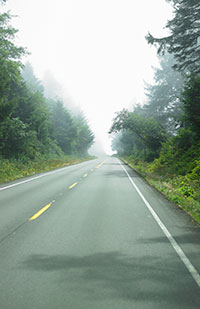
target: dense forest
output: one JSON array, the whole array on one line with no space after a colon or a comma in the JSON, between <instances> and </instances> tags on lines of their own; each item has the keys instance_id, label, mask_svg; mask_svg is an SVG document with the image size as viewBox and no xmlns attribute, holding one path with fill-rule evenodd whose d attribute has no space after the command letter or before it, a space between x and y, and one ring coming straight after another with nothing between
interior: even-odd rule
<instances>
[{"instance_id":1,"label":"dense forest","mask_svg":"<svg viewBox=\"0 0 200 309\"><path fill-rule=\"evenodd\" d=\"M160 63L160 68L155 68L154 75L154 83L151 85L147 84L145 89L147 98L146 103L142 105L135 106L132 111L124 109L116 114L110 132L113 136L112 148L122 157L127 157L126 160L147 177L153 183L157 182L157 187L162 187L163 191L174 191L173 200L179 204L185 204L188 212L192 213L196 218L200 218L200 109L200 4L199 0L170 0L173 7L173 18L167 23L166 27L169 31L169 36L161 38L155 38L150 32L146 37L148 44L156 46Z\"/></svg>"},{"instance_id":2,"label":"dense forest","mask_svg":"<svg viewBox=\"0 0 200 309\"><path fill-rule=\"evenodd\" d=\"M0 153L1 167L6 160L7 164L13 160L26 163L32 160L56 158L60 158L66 156L88 156L88 150L94 142L94 135L89 126L87 121L82 112L73 113L63 104L62 99L54 99L45 97L43 85L34 74L33 69L30 63L23 65L21 59L28 54L27 49L16 46L15 41L17 30L12 27L10 13L2 13L0 16L0 109ZM1 0L1 5L7 1Z\"/></svg>"}]
</instances>

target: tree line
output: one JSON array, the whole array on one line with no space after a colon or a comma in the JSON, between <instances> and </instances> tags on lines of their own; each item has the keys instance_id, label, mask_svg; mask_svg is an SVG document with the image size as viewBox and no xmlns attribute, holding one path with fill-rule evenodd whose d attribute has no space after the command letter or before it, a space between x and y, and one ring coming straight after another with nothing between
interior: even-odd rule
<instances>
[{"instance_id":1,"label":"tree line","mask_svg":"<svg viewBox=\"0 0 200 309\"><path fill-rule=\"evenodd\" d=\"M149 162L155 161L160 167L165 168L172 173L176 173L185 174L195 167L200 160L200 4L199 0L167 0L173 5L174 13L172 20L168 21L166 26L169 30L169 36L161 38L155 38L150 32L146 37L148 44L156 46L160 63L160 67L154 69L154 83L151 85L146 84L145 88L147 100L144 105L137 105L131 112L125 109L117 113L110 130L113 136L112 146L114 151L123 156L129 156Z\"/></svg>"},{"instance_id":2,"label":"tree line","mask_svg":"<svg viewBox=\"0 0 200 309\"><path fill-rule=\"evenodd\" d=\"M14 41L17 30L12 27L10 13L2 13L0 16L0 110L0 156L4 158L23 158L34 159L41 155L54 156L71 155L84 156L88 154L88 150L94 141L94 135L89 126L87 121L82 112L79 112L75 114L66 108L61 99L49 99L44 96L43 86L34 74L31 66L28 62L25 67L20 60L27 54L27 50L21 47L16 46ZM2 5L6 0L1 0Z\"/></svg>"}]
</instances>

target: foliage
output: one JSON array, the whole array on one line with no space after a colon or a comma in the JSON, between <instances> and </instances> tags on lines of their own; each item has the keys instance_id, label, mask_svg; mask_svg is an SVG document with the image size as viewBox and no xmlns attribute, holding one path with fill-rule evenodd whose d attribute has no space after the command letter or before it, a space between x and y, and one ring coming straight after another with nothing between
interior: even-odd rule
<instances>
[{"instance_id":1,"label":"foliage","mask_svg":"<svg viewBox=\"0 0 200 309\"><path fill-rule=\"evenodd\" d=\"M89 160L94 158L92 157L75 157L59 155L43 155L39 154L36 158L32 160L28 160L27 156L22 157L22 156L18 158L6 159L0 156L0 183L7 182L16 179L29 176L48 171L59 168L68 166L73 164L77 164L84 161Z\"/></svg>"},{"instance_id":2,"label":"foliage","mask_svg":"<svg viewBox=\"0 0 200 309\"><path fill-rule=\"evenodd\" d=\"M174 17L167 23L166 28L168 28L170 32L168 36L161 38L155 38L149 33L147 37L146 37L149 44L152 44L158 46L158 53L163 53L167 50L169 53L173 54L176 60L174 67L180 71L184 71L187 70L194 73L200 73L200 24L199 20L200 12L200 4L199 0L171 0L174 10Z\"/></svg>"},{"instance_id":3,"label":"foliage","mask_svg":"<svg viewBox=\"0 0 200 309\"><path fill-rule=\"evenodd\" d=\"M139 142L137 136L133 133L127 130L122 130L116 134L115 135L112 141L112 149L113 151L117 151L118 154L121 155L125 156L133 154L132 153L135 145L136 143L139 149Z\"/></svg>"},{"instance_id":4,"label":"foliage","mask_svg":"<svg viewBox=\"0 0 200 309\"><path fill-rule=\"evenodd\" d=\"M181 87L184 87L182 76L170 68L173 59L166 55L161 62L161 69L155 70L155 79L156 85L148 87L148 103L142 106L137 106L133 112L128 112L126 109L118 113L111 128L111 132L128 131L129 138L123 133L115 138L113 142L119 155L130 155L137 159L145 160L149 162L155 160L151 166L152 172L161 173L167 175L185 175L191 171L195 166L195 160L199 160L200 114L200 78L193 74L187 80L184 90L181 95ZM139 138L140 146L138 143Z\"/></svg>"},{"instance_id":5,"label":"foliage","mask_svg":"<svg viewBox=\"0 0 200 309\"><path fill-rule=\"evenodd\" d=\"M28 137L27 128L25 124L18 118L7 118L1 123L0 142L0 149L1 153L5 156L9 156L10 154L11 153L16 152L20 152L24 147L26 143L26 141Z\"/></svg>"},{"instance_id":6,"label":"foliage","mask_svg":"<svg viewBox=\"0 0 200 309\"><path fill-rule=\"evenodd\" d=\"M136 160L134 157L130 156L128 157L121 157L122 160L136 171L143 177L152 185L157 189L163 193L167 198L185 211L193 217L196 221L200 223L200 161L196 161L196 166L187 174L183 176L177 175L167 175L162 173L163 170L161 169L155 172L154 168L151 167L156 162L148 163L140 160Z\"/></svg>"},{"instance_id":7,"label":"foliage","mask_svg":"<svg viewBox=\"0 0 200 309\"><path fill-rule=\"evenodd\" d=\"M130 156L130 155L136 159L143 160L147 161L148 162L152 161L157 155L154 150L152 150L145 145L144 143L135 133L128 130L122 130L116 134L115 135L112 141L112 149L113 151L117 151L117 154L121 156Z\"/></svg>"},{"instance_id":8,"label":"foliage","mask_svg":"<svg viewBox=\"0 0 200 309\"><path fill-rule=\"evenodd\" d=\"M159 158L155 159L151 166L152 172L160 173L166 175L185 175L191 172L196 165L196 160L200 159L200 143L193 143L191 136L192 136L190 131L183 129L182 128L177 136L173 137L163 144L160 154Z\"/></svg>"},{"instance_id":9,"label":"foliage","mask_svg":"<svg viewBox=\"0 0 200 309\"><path fill-rule=\"evenodd\" d=\"M22 76L28 87L32 92L36 92L38 91L43 93L44 89L43 85L42 85L41 81L38 80L34 73L33 67L32 66L30 62L26 62L25 66L23 66L22 73L21 71Z\"/></svg>"},{"instance_id":10,"label":"foliage","mask_svg":"<svg viewBox=\"0 0 200 309\"><path fill-rule=\"evenodd\" d=\"M8 13L2 13L4 14L0 14L0 57L1 61L11 61L16 60L16 61L19 67L21 64L19 60L22 56L26 54L26 52L24 48L15 46L14 42L13 44L13 39L15 38L15 34L19 31L15 29L10 25L11 15Z\"/></svg>"},{"instance_id":11,"label":"foliage","mask_svg":"<svg viewBox=\"0 0 200 309\"><path fill-rule=\"evenodd\" d=\"M122 130L128 130L136 135L140 140L147 148L153 152L155 157L158 155L162 144L166 139L166 136L164 128L155 120L151 117L147 118L133 112L128 112L127 110L123 109L121 112L117 113L117 115L113 121L113 123L109 133L116 132L118 132Z\"/></svg>"},{"instance_id":12,"label":"foliage","mask_svg":"<svg viewBox=\"0 0 200 309\"><path fill-rule=\"evenodd\" d=\"M66 109L61 101L57 101L54 105L53 109L51 122L53 127L52 136L55 141L65 154L72 154L73 148L73 139L75 139L77 134L77 131L72 117L69 111Z\"/></svg>"},{"instance_id":13,"label":"foliage","mask_svg":"<svg viewBox=\"0 0 200 309\"><path fill-rule=\"evenodd\" d=\"M113 141L113 150L117 151L118 155L124 156L128 156L125 160L152 184L161 191L172 201L192 215L200 223L200 125L200 24L199 20L200 12L200 4L199 0L169 0L174 5L174 18L168 22L167 27L170 31L170 36L158 39L149 34L147 38L148 43L156 45L160 54L160 68L155 69L154 80L154 84L146 86L147 102L142 106L136 106L133 112L130 112L125 109L118 113L113 122L110 133L115 133Z\"/></svg>"},{"instance_id":14,"label":"foliage","mask_svg":"<svg viewBox=\"0 0 200 309\"><path fill-rule=\"evenodd\" d=\"M24 48L15 46L14 41L17 30L10 25L11 17L9 13L0 14L0 155L11 160L23 158L34 160L41 156L62 156L65 154L71 155L76 154L87 155L88 149L93 142L94 138L93 134L84 118L80 119L73 115L66 109L61 101L56 101L52 100L51 103L44 97L43 90L41 83L34 74L31 64L27 63L22 69L20 58L27 53Z\"/></svg>"},{"instance_id":15,"label":"foliage","mask_svg":"<svg viewBox=\"0 0 200 309\"><path fill-rule=\"evenodd\" d=\"M164 126L166 130L169 135L175 134L176 130L182 111L182 106L181 102L182 96L182 91L184 83L183 75L175 71L172 67L174 63L174 57L169 54L165 54L164 56L159 58L160 62L160 68L154 68L154 84L146 86L147 103L143 106L142 110L142 114L155 119Z\"/></svg>"},{"instance_id":16,"label":"foliage","mask_svg":"<svg viewBox=\"0 0 200 309\"><path fill-rule=\"evenodd\" d=\"M87 121L82 113L79 113L79 114L75 116L75 123L77 130L77 134L76 139L74 145L74 150L76 154L82 155L86 155L86 154L88 150L92 145L94 141L94 135L89 126L87 122Z\"/></svg>"},{"instance_id":17,"label":"foliage","mask_svg":"<svg viewBox=\"0 0 200 309\"><path fill-rule=\"evenodd\" d=\"M186 124L197 137L198 140L200 137L200 77L196 76L197 75L192 74L186 84L183 95L184 99L183 98L184 112L184 119L186 122Z\"/></svg>"}]
</instances>

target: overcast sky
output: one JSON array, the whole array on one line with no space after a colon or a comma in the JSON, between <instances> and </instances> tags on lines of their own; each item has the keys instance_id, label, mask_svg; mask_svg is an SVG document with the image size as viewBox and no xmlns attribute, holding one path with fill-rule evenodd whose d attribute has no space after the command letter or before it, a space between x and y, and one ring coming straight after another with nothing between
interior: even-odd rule
<instances>
[{"instance_id":1,"label":"overcast sky","mask_svg":"<svg viewBox=\"0 0 200 309\"><path fill-rule=\"evenodd\" d=\"M158 66L155 48L149 46L144 38L149 31L155 36L161 36L166 33L164 27L171 14L171 6L164 0L54 0L9 0L4 9L10 9L12 14L19 16L11 22L19 30L18 40L21 45L27 47L31 55L25 59L30 61L38 78L42 79L48 70L63 87L63 95L72 99L84 112L94 133L106 151L110 152L110 141L107 134L112 122L115 112L131 106L137 102L144 102L144 81L152 82L153 73L152 66Z\"/></svg>"}]
</instances>

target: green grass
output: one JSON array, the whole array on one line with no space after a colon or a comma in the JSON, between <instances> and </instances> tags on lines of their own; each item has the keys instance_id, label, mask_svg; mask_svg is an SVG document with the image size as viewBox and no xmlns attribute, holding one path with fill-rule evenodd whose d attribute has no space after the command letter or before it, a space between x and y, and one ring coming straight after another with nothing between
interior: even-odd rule
<instances>
[{"instance_id":1,"label":"green grass","mask_svg":"<svg viewBox=\"0 0 200 309\"><path fill-rule=\"evenodd\" d=\"M180 175L167 175L160 170L158 174L153 168L153 163L149 163L131 158L132 157L121 157L120 159L126 163L143 177L153 186L162 193L171 201L186 212L196 221L200 224L200 177L193 177L192 173L188 174L184 176Z\"/></svg>"},{"instance_id":2,"label":"green grass","mask_svg":"<svg viewBox=\"0 0 200 309\"><path fill-rule=\"evenodd\" d=\"M94 157L89 157L91 156L81 158L77 157L70 157L64 156L64 157L52 159L46 159L45 157L35 160L23 160L11 159L13 160L4 159L0 158L0 183L3 183L21 178L29 176L48 171L67 166L80 163L84 161L94 159Z\"/></svg>"}]
</instances>

